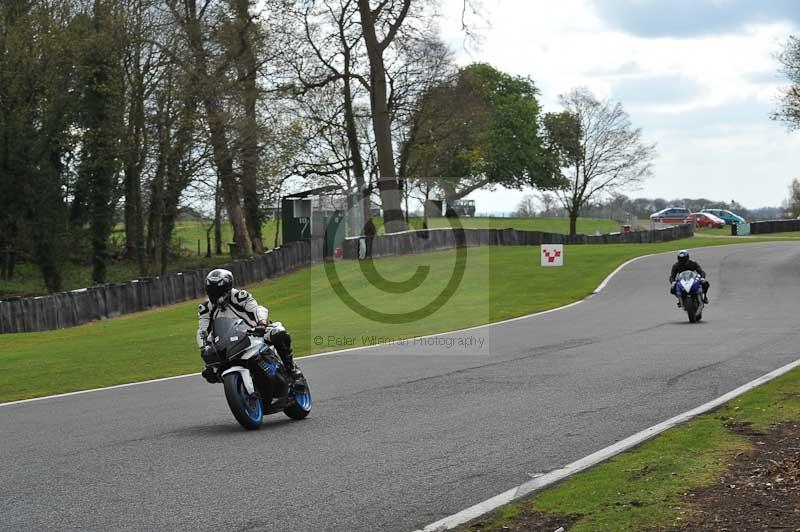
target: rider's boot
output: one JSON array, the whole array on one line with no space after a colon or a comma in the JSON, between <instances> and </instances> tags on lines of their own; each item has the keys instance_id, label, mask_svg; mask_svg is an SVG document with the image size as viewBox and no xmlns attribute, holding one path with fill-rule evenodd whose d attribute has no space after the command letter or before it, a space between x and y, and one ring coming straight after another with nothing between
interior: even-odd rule
<instances>
[{"instance_id":1,"label":"rider's boot","mask_svg":"<svg viewBox=\"0 0 800 532\"><path fill-rule=\"evenodd\" d=\"M677 306L678 308L682 308L682 302L680 298L677 301Z\"/></svg>"},{"instance_id":2,"label":"rider's boot","mask_svg":"<svg viewBox=\"0 0 800 532\"><path fill-rule=\"evenodd\" d=\"M294 363L293 358L293 353L291 350L287 353L279 353L285 367L290 376L292 385L298 380L303 377L302 373L299 369Z\"/></svg>"},{"instance_id":3,"label":"rider's boot","mask_svg":"<svg viewBox=\"0 0 800 532\"><path fill-rule=\"evenodd\" d=\"M709 302L706 292L705 294L704 292L703 297L703 302L704 304L708 304Z\"/></svg>"}]
</instances>

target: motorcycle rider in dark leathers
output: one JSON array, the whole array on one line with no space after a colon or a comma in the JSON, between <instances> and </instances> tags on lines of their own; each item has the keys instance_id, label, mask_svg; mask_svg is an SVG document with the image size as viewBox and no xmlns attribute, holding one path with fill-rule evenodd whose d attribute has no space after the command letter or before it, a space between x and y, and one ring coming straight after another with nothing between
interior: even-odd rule
<instances>
[{"instance_id":1,"label":"motorcycle rider in dark leathers","mask_svg":"<svg viewBox=\"0 0 800 532\"><path fill-rule=\"evenodd\" d=\"M208 274L205 281L205 289L208 299L199 305L198 319L197 343L202 353L208 338L213 332L213 323L216 318L242 319L254 332L256 336L262 337L270 344L274 346L284 365L293 379L300 378L302 374L293 361L291 337L280 322L270 322L268 318L268 310L257 302L248 291L233 288L234 278L230 271L223 269L215 269ZM210 383L220 382L220 378L211 367L206 367L201 374Z\"/></svg>"},{"instance_id":2,"label":"motorcycle rider in dark leathers","mask_svg":"<svg viewBox=\"0 0 800 532\"><path fill-rule=\"evenodd\" d=\"M706 273L697 262L690 260L689 252L686 250L681 250L678 254L677 261L672 267L669 280L671 284L670 293L677 297L676 288L676 277L682 272L687 270L697 272L701 277L701 283L703 290L703 303L708 304L708 299L707 294L710 284L706 279ZM678 298L678 306L681 307L681 302Z\"/></svg>"}]
</instances>

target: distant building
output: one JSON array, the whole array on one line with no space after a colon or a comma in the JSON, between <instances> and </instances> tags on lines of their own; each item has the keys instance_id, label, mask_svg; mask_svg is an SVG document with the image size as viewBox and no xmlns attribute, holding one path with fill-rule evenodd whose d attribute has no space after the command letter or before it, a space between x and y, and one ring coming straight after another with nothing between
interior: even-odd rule
<instances>
[{"instance_id":1,"label":"distant building","mask_svg":"<svg viewBox=\"0 0 800 532\"><path fill-rule=\"evenodd\" d=\"M456 200L449 204L447 206L446 216L466 216L471 217L475 215L476 211L475 200Z\"/></svg>"}]
</instances>

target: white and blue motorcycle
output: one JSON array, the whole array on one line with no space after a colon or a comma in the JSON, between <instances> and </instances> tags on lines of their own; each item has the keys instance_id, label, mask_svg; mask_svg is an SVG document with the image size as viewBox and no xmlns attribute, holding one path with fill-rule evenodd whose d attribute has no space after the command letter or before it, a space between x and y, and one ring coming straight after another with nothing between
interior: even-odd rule
<instances>
[{"instance_id":1,"label":"white and blue motorcycle","mask_svg":"<svg viewBox=\"0 0 800 532\"><path fill-rule=\"evenodd\" d=\"M703 295L702 277L695 271L688 270L680 273L676 278L675 292L681 302L681 306L686 312L690 323L698 323L702 318L704 306Z\"/></svg>"},{"instance_id":2,"label":"white and blue motorcycle","mask_svg":"<svg viewBox=\"0 0 800 532\"><path fill-rule=\"evenodd\" d=\"M299 377L293 382L274 347L255 335L242 319L217 318L214 322L212 337L208 338L202 353L203 361L222 379L226 399L235 418L247 430L256 430L261 426L264 416L281 411L291 419L302 420L311 412L311 395L306 377Z\"/></svg>"}]
</instances>

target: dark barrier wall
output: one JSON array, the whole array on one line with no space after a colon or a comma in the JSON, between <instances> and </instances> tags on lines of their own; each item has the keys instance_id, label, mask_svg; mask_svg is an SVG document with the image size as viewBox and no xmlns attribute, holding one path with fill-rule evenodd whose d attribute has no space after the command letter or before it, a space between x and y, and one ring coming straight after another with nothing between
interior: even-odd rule
<instances>
[{"instance_id":1,"label":"dark barrier wall","mask_svg":"<svg viewBox=\"0 0 800 532\"><path fill-rule=\"evenodd\" d=\"M750 222L750 234L760 234L784 232L800 231L800 220L796 219L789 219L785 220L775 220L756 222Z\"/></svg>"},{"instance_id":2,"label":"dark barrier wall","mask_svg":"<svg viewBox=\"0 0 800 532\"><path fill-rule=\"evenodd\" d=\"M138 280L127 283L103 285L79 290L37 297L15 298L0 301L0 333L30 332L58 329L186 301L204 296L204 279L210 268ZM612 234L595 236L579 235L574 236L552 233L487 229L439 229L424 231L412 231L376 237L368 247L373 257L380 257L449 249L459 246L569 244L642 243L669 241L692 236L692 226L683 225L661 230ZM300 267L322 262L323 256L323 241L318 239L311 242L294 242L253 258L234 262L221 266L232 271L238 285L252 284L290 272ZM359 238L349 238L343 243L344 259L357 259L359 254Z\"/></svg>"},{"instance_id":3,"label":"dark barrier wall","mask_svg":"<svg viewBox=\"0 0 800 532\"><path fill-rule=\"evenodd\" d=\"M670 241L693 236L693 227L689 225L681 225L659 230L608 234L604 235L570 235L532 231L521 231L510 229L439 229L410 231L375 237L371 242L360 243L361 237L347 238L344 244L344 259L359 259L359 247L364 245L367 251L367 256L378 257L419 253L448 249L463 245L470 247L488 245L517 245L522 246L548 244L602 244L625 243L653 243Z\"/></svg>"},{"instance_id":4,"label":"dark barrier wall","mask_svg":"<svg viewBox=\"0 0 800 532\"><path fill-rule=\"evenodd\" d=\"M152 278L141 279L121 284L110 284L39 297L15 298L0 301L0 333L28 332L48 330L73 326L96 320L109 318L190 300L204 296L204 280L210 268ZM236 261L219 267L231 270L238 285L246 285L281 275L322 260L322 240L311 242L294 242L250 259Z\"/></svg>"}]
</instances>

